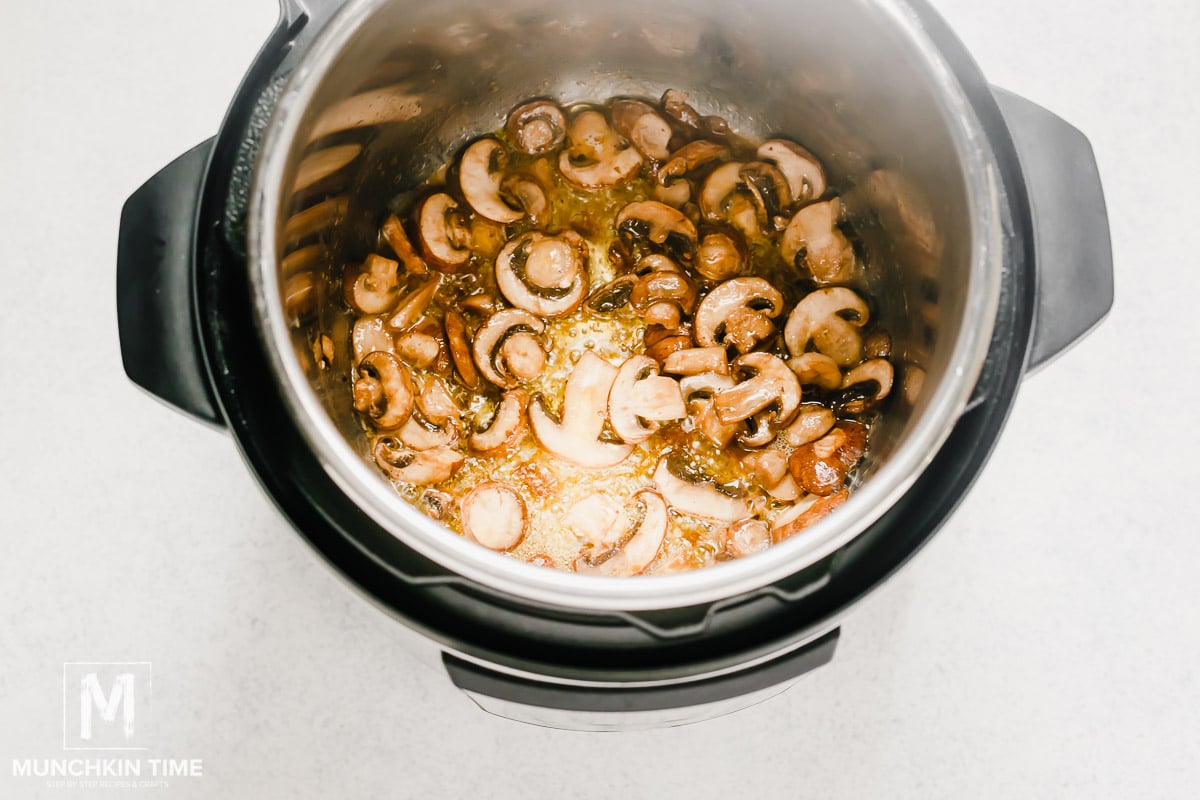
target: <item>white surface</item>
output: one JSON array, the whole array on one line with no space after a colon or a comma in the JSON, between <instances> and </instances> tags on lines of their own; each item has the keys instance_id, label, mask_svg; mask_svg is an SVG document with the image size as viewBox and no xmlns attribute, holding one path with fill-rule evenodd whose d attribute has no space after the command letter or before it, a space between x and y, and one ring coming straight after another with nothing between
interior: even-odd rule
<instances>
[{"instance_id":1,"label":"white surface","mask_svg":"<svg viewBox=\"0 0 1200 800\"><path fill-rule=\"evenodd\" d=\"M271 0L194 3L120 0L5 4L0 13L0 261L4 282L0 335L0 531L0 797L64 796L30 779L13 780L10 759L60 757L62 661L153 661L158 755L204 758L204 778L173 782L162 796L227 798L364 796L597 797L624 796L903 797L1193 797L1200 780L1199 590L1196 335L1197 150L1200 6L1187 1L1149 3L940 0L940 7L994 82L1053 109L1091 136L1106 184L1117 264L1118 304L1103 328L1024 387L995 459L951 523L913 565L848 620L836 661L766 705L698 727L627 735L578 735L527 727L486 717L437 673L416 663L389 621L348 592L285 525L245 471L230 440L155 403L123 378L116 338L113 273L118 213L125 196L171 158L214 132L229 97L275 17Z\"/></svg>"}]
</instances>

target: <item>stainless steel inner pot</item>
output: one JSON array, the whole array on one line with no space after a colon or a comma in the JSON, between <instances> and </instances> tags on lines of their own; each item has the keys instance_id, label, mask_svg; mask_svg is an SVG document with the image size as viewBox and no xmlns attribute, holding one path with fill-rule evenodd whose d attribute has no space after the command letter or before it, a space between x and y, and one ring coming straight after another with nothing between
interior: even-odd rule
<instances>
[{"instance_id":1,"label":"stainless steel inner pot","mask_svg":"<svg viewBox=\"0 0 1200 800\"><path fill-rule=\"evenodd\" d=\"M1000 186L993 154L961 87L909 7L884 0L806 0L802 2L671 0L650 4L619 0L579 7L541 1L416 3L403 0L352 0L336 14L296 65L267 126L252 181L248 224L249 272L259 331L289 411L330 476L370 517L412 548L464 577L518 597L568 608L641 610L705 604L772 584L845 546L906 492L946 438L967 404L987 352L998 303L1003 254ZM351 403L348 382L349 321L337 287L343 265L370 251L387 204L447 160L469 139L502 126L506 113L522 99L548 95L564 105L624 95L658 98L666 88L683 89L702 114L720 114L742 133L794 137L819 156L861 231L880 319L893 336L898 383L855 492L836 514L763 554L688 573L630 578L582 576L529 566L462 539L405 502L375 467ZM347 142L363 146L351 163L314 181L305 159ZM314 230L328 242L334 257L318 262L283 261ZM334 370L318 367L312 343L323 332L337 348Z\"/></svg>"}]
</instances>

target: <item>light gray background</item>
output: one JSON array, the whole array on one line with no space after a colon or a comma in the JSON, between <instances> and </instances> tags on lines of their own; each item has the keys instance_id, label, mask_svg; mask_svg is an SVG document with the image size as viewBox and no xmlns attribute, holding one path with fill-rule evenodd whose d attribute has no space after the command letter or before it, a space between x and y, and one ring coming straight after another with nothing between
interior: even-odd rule
<instances>
[{"instance_id":1,"label":"light gray background","mask_svg":"<svg viewBox=\"0 0 1200 800\"><path fill-rule=\"evenodd\" d=\"M486 717L440 675L413 660L390 622L346 590L287 527L249 477L228 437L189 421L138 392L122 374L115 331L114 258L119 210L126 195L174 156L210 135L276 13L270 0L4 2L0 11L0 297L0 530L0 797L39 797L38 781L11 779L11 759L60 757L62 661L148 660L154 663L155 754L204 758L206 776L162 792L173 797L481 796L862 797L1195 797L1200 783L1200 662L1196 356L1198 129L1200 6L1190 2L940 0L938 4L993 81L1053 109L1092 137L1106 183L1117 265L1117 308L1095 335L1025 385L997 454L953 521L903 574L876 594L846 623L838 658L779 699L729 718L685 729L625 735L584 735L537 729Z\"/></svg>"}]
</instances>

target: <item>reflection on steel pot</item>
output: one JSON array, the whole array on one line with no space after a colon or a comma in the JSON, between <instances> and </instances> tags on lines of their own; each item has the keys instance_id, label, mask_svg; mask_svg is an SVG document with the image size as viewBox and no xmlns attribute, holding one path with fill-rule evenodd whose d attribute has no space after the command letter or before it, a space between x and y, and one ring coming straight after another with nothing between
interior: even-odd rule
<instances>
[{"instance_id":1,"label":"reflection on steel pot","mask_svg":"<svg viewBox=\"0 0 1200 800\"><path fill-rule=\"evenodd\" d=\"M670 0L650 6L619 0L583 8L536 0L496 3L284 0L281 21L248 73L217 136L170 164L130 198L122 215L118 267L119 324L126 370L134 381L181 410L230 430L256 476L299 532L351 583L406 624L461 688L489 711L541 724L596 729L683 723L742 707L789 687L800 674L831 659L842 615L930 538L969 487L995 444L1022 377L1080 338L1104 317L1112 298L1111 261L1102 191L1087 139L1056 116L988 85L956 39L922 0L805 0L803 7L758 0L738 5ZM883 343L897 367L891 412L880 423L857 490L835 512L765 551L708 570L635 579L538 569L453 535L399 497L377 468L355 414L345 373L321 367L348 358L355 336L326 311L340 302L344 254L370 252L387 206L478 134L499 129L512 107L534 96L560 103L617 96L657 97L670 87L688 93L672 124L715 127L718 115L734 130L764 139L785 132L810 149L882 270L871 280L890 341ZM552 147L564 120L542 117L535 103L518 138L528 148ZM438 260L457 257L452 225L436 246ZM798 176L807 168L804 153L778 154Z\"/></svg>"}]
</instances>

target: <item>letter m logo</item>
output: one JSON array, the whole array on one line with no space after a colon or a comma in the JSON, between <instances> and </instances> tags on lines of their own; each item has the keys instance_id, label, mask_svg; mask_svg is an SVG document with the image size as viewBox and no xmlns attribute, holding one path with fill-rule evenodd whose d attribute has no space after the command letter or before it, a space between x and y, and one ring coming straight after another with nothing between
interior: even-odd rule
<instances>
[{"instance_id":1,"label":"letter m logo","mask_svg":"<svg viewBox=\"0 0 1200 800\"><path fill-rule=\"evenodd\" d=\"M145 749L145 726L150 708L150 664L146 662L118 663L88 663L72 662L64 664L64 749L101 749L106 750Z\"/></svg>"}]
</instances>

